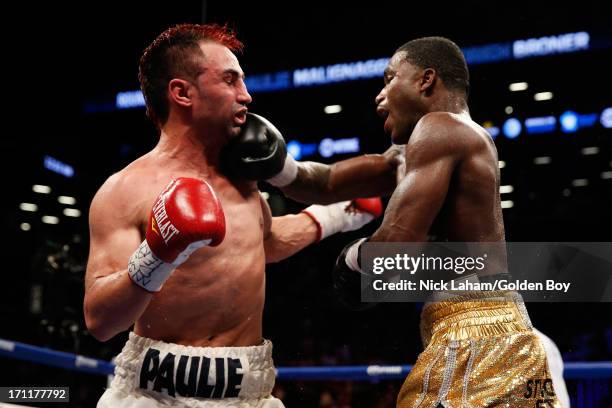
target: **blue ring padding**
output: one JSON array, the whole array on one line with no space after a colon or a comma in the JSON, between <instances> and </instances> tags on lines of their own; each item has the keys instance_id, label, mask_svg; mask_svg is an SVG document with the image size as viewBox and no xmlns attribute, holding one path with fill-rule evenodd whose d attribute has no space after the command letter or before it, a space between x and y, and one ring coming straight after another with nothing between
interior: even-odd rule
<instances>
[{"instance_id":1,"label":"blue ring padding","mask_svg":"<svg viewBox=\"0 0 612 408\"><path fill-rule=\"evenodd\" d=\"M4 356L17 359L82 372L106 375L114 373L114 364L103 360L99 360L70 353L62 352L49 349L8 340L0 339L0 356ZM6 345L14 344L12 351L7 350Z\"/></svg>"},{"instance_id":2,"label":"blue ring padding","mask_svg":"<svg viewBox=\"0 0 612 408\"><path fill-rule=\"evenodd\" d=\"M599 361L597 362L564 362L564 379L583 379L612 378L612 361Z\"/></svg>"},{"instance_id":3,"label":"blue ring padding","mask_svg":"<svg viewBox=\"0 0 612 408\"><path fill-rule=\"evenodd\" d=\"M401 379L405 378L412 368L412 365L392 366L372 366L363 365L359 366L327 366L305 367L277 367L277 378L280 380L361 380L384 379Z\"/></svg>"},{"instance_id":4,"label":"blue ring padding","mask_svg":"<svg viewBox=\"0 0 612 408\"><path fill-rule=\"evenodd\" d=\"M360 365L358 366L328 366L306 367L277 367L277 380L369 380L404 379L412 368L412 365L384 365ZM114 364L110 362L58 351L8 340L0 339L0 356L62 368L75 371L103 375L114 374ZM569 379L585 379L612 378L612 361L600 361L598 362L565 362L564 378Z\"/></svg>"}]
</instances>

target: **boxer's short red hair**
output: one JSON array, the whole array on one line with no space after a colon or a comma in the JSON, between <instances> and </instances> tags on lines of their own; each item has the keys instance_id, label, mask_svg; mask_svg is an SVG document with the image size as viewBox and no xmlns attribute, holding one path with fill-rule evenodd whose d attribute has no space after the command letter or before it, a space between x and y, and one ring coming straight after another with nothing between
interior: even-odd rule
<instances>
[{"instance_id":1,"label":"boxer's short red hair","mask_svg":"<svg viewBox=\"0 0 612 408\"><path fill-rule=\"evenodd\" d=\"M204 25L194 24L181 24L170 28L159 35L144 51L139 63L139 78L141 89L145 98L148 116L156 125L161 126L168 120L169 106L166 93L169 81L174 78L194 79L201 73L197 57L204 57L198 43L205 41L212 41L225 46L234 52L241 52L244 46L242 42L237 39L234 32L225 25L209 24Z\"/></svg>"}]
</instances>

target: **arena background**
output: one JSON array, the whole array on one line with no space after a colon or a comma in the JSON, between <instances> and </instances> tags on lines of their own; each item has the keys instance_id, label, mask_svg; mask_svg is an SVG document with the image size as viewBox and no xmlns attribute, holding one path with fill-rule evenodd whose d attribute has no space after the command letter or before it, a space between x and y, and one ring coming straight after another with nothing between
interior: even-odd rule
<instances>
[{"instance_id":1,"label":"arena background","mask_svg":"<svg viewBox=\"0 0 612 408\"><path fill-rule=\"evenodd\" d=\"M274 5L220 2L101 3L75 6L26 5L5 15L16 25L5 28L5 129L1 140L4 193L0 204L4 247L0 307L0 338L108 360L122 347L126 333L101 344L87 333L82 316L83 278L88 249L87 212L94 193L106 178L154 146L157 134L141 108L116 109L117 92L138 90L137 61L143 49L165 28L179 22L229 22L247 46L239 61L248 76L390 57L397 47L416 36L437 35L449 37L463 48L508 43L518 40L582 32L589 33L589 49L521 59L506 59L471 65L470 111L474 120L499 130L495 140L503 166L501 184L514 187L502 196L508 241L610 241L612 197L612 112L603 113L612 106L612 24L603 2L507 2L502 4L469 1L456 5L432 3L373 3L369 5L293 2ZM421 349L418 328L419 304L384 304L363 313L346 312L334 301L329 272L340 249L351 239L373 232L375 224L358 232L336 236L268 268L264 335L274 341L277 366L413 363ZM283 133L286 140L300 142L302 159L331 162L362 153L384 151L390 143L374 110L374 97L382 86L382 77L272 91L253 91L252 111L268 117ZM528 304L533 324L556 341L566 362L612 360L612 305L608 303ZM276 392L289 407L393 407L401 381L365 382L278 382ZM106 377L69 371L0 357L0 386L62 385L71 387L71 407L93 406L105 387ZM573 407L612 407L612 390L609 379L567 381ZM302 209L268 186L262 186L276 215ZM505 137L503 124L514 116L524 127L516 138ZM333 149L319 153L318 145L324 139L351 139ZM571 129L560 115L569 110L578 114L579 130ZM540 128L528 133L524 122L530 118L541 118L531 123ZM528 82L527 90L512 92L509 85ZM340 113L325 114L325 106L341 105ZM552 92L552 99L534 100L535 93ZM33 185L50 186L50 193L33 192ZM360 151L341 153L354 146L357 139ZM482 59L494 54L490 47Z\"/></svg>"}]
</instances>

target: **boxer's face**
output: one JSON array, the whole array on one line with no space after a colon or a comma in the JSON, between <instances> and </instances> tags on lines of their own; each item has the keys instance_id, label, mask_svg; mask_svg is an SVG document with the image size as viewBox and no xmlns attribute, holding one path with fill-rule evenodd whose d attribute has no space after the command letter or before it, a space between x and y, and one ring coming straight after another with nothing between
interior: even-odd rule
<instances>
[{"instance_id":1,"label":"boxer's face","mask_svg":"<svg viewBox=\"0 0 612 408\"><path fill-rule=\"evenodd\" d=\"M423 114L424 110L420 87L421 70L406 61L404 52L394 54L390 61L384 75L385 86L376 98L377 112L385 121L384 126L384 131L390 135L394 144L406 144L417 122Z\"/></svg>"},{"instance_id":2,"label":"boxer's face","mask_svg":"<svg viewBox=\"0 0 612 408\"><path fill-rule=\"evenodd\" d=\"M201 61L202 72L196 79L197 94L193 99L193 112L195 120L210 130L224 132L230 137L236 136L240 132L240 127L246 119L247 106L252 100L244 81L244 74L235 55L225 46L212 42L204 42L199 45L205 55Z\"/></svg>"}]
</instances>

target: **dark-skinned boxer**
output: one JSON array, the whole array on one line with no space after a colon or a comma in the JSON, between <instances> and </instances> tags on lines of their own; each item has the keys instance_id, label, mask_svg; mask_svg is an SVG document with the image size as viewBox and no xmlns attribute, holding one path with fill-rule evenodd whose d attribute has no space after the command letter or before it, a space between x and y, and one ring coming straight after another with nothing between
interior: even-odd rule
<instances>
[{"instance_id":1,"label":"dark-skinned boxer","mask_svg":"<svg viewBox=\"0 0 612 408\"><path fill-rule=\"evenodd\" d=\"M385 86L376 98L377 112L385 120L384 128L395 144L405 145L405 172L392 195L381 226L367 241L375 243L388 242L426 242L431 235L442 241L504 243L504 227L500 203L497 149L488 133L470 118L467 102L469 85L467 64L458 46L449 40L439 37L427 37L408 42L396 51L385 70ZM510 407L559 406L560 387L554 386L545 348L534 331L520 295L515 292L474 292L461 295L436 291L425 306L421 318L421 336L425 348L403 385L397 400L397 407L475 407L506 406ZM355 308L364 307L360 299L360 281L373 273L360 266L359 254L365 238L348 245L338 258L334 275L334 286L344 303ZM477 281L486 278L475 273L471 278Z\"/></svg>"}]
</instances>

